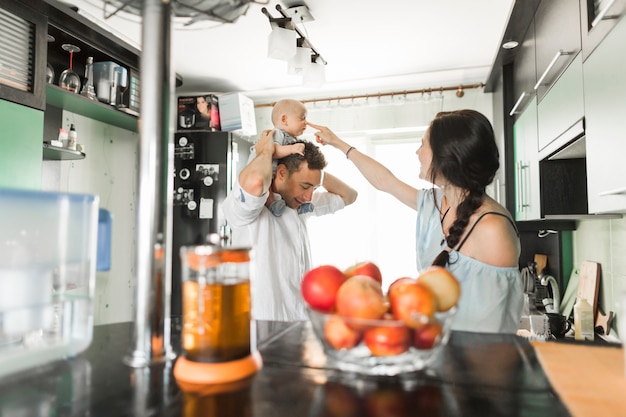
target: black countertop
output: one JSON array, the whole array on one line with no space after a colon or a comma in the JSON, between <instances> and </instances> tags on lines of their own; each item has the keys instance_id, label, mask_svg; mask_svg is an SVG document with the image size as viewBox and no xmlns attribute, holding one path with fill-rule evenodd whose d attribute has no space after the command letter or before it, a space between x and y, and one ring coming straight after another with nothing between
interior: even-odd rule
<instances>
[{"instance_id":1,"label":"black countertop","mask_svg":"<svg viewBox=\"0 0 626 417\"><path fill-rule=\"evenodd\" d=\"M87 351L75 358L54 363L0 380L0 416L90 416L186 416L253 417L442 416L510 416L557 417L570 415L552 390L528 340L512 335L453 332L449 343L431 370L394 377L374 377L349 374L332 369L314 337L309 322L282 323L272 322L257 322L258 349L263 359L263 368L255 375L230 391L215 394L212 386L204 395L183 393L178 387L172 374L173 362L137 369L124 365L122 359L130 350L132 325L125 323L96 326L92 343ZM177 341L173 339L173 347L177 350Z\"/></svg>"}]
</instances>

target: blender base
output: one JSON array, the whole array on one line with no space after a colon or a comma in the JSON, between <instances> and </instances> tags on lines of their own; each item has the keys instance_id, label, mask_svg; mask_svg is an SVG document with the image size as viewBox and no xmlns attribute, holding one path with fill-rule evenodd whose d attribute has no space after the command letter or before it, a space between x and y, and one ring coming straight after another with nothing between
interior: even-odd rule
<instances>
[{"instance_id":1,"label":"blender base","mask_svg":"<svg viewBox=\"0 0 626 417\"><path fill-rule=\"evenodd\" d=\"M179 357L176 362L173 371L174 376L178 384L183 390L190 391L204 390L206 385L221 384L226 384L242 380L253 375L262 368L262 359L258 351L256 351L241 359L226 362L206 363L195 362L187 359L183 356Z\"/></svg>"}]
</instances>

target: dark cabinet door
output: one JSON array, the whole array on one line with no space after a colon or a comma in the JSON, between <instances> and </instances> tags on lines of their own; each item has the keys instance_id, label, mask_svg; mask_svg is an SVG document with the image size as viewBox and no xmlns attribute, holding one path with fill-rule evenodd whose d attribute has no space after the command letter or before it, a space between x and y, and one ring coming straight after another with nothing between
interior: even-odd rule
<instances>
[{"instance_id":1,"label":"dark cabinet door","mask_svg":"<svg viewBox=\"0 0 626 417\"><path fill-rule=\"evenodd\" d=\"M544 0L539 6L535 15L536 69L537 73L536 94L539 103L550 88L581 50L580 8L579 0Z\"/></svg>"},{"instance_id":2,"label":"dark cabinet door","mask_svg":"<svg viewBox=\"0 0 626 417\"><path fill-rule=\"evenodd\" d=\"M537 78L536 74L535 55L535 32L534 23L531 22L515 59L513 71L513 87L515 100L515 104L511 109L507 109L507 113L511 116L519 117L530 102L534 101L534 87Z\"/></svg>"}]
</instances>

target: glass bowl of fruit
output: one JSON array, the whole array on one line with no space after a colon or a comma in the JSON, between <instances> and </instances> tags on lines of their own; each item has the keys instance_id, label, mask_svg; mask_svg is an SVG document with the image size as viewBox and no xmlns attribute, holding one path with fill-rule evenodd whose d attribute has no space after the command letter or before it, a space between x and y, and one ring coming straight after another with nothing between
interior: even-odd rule
<instances>
[{"instance_id":1,"label":"glass bowl of fruit","mask_svg":"<svg viewBox=\"0 0 626 417\"><path fill-rule=\"evenodd\" d=\"M310 270L302 279L302 294L308 305L308 313L315 335L322 346L330 365L344 371L373 375L395 375L423 370L430 367L448 341L460 291L459 283L453 275L443 268L432 268L421 274L417 279L405 277L395 281L389 286L389 290L384 294L380 282L368 275L343 276L327 265Z\"/></svg>"}]
</instances>

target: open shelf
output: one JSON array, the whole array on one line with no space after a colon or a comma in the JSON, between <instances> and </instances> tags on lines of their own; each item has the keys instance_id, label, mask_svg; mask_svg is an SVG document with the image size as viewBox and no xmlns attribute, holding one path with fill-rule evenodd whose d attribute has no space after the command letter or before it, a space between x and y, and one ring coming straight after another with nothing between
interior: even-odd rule
<instances>
[{"instance_id":1,"label":"open shelf","mask_svg":"<svg viewBox=\"0 0 626 417\"><path fill-rule=\"evenodd\" d=\"M98 101L94 101L75 93L67 91L55 85L48 84L46 87L46 103L83 116L125 129L136 132L138 131L138 119L135 115L128 114L111 106Z\"/></svg>"},{"instance_id":2,"label":"open shelf","mask_svg":"<svg viewBox=\"0 0 626 417\"><path fill-rule=\"evenodd\" d=\"M84 159L86 156L86 154L82 152L61 147L54 146L47 143L43 143L43 160L75 160Z\"/></svg>"}]
</instances>

